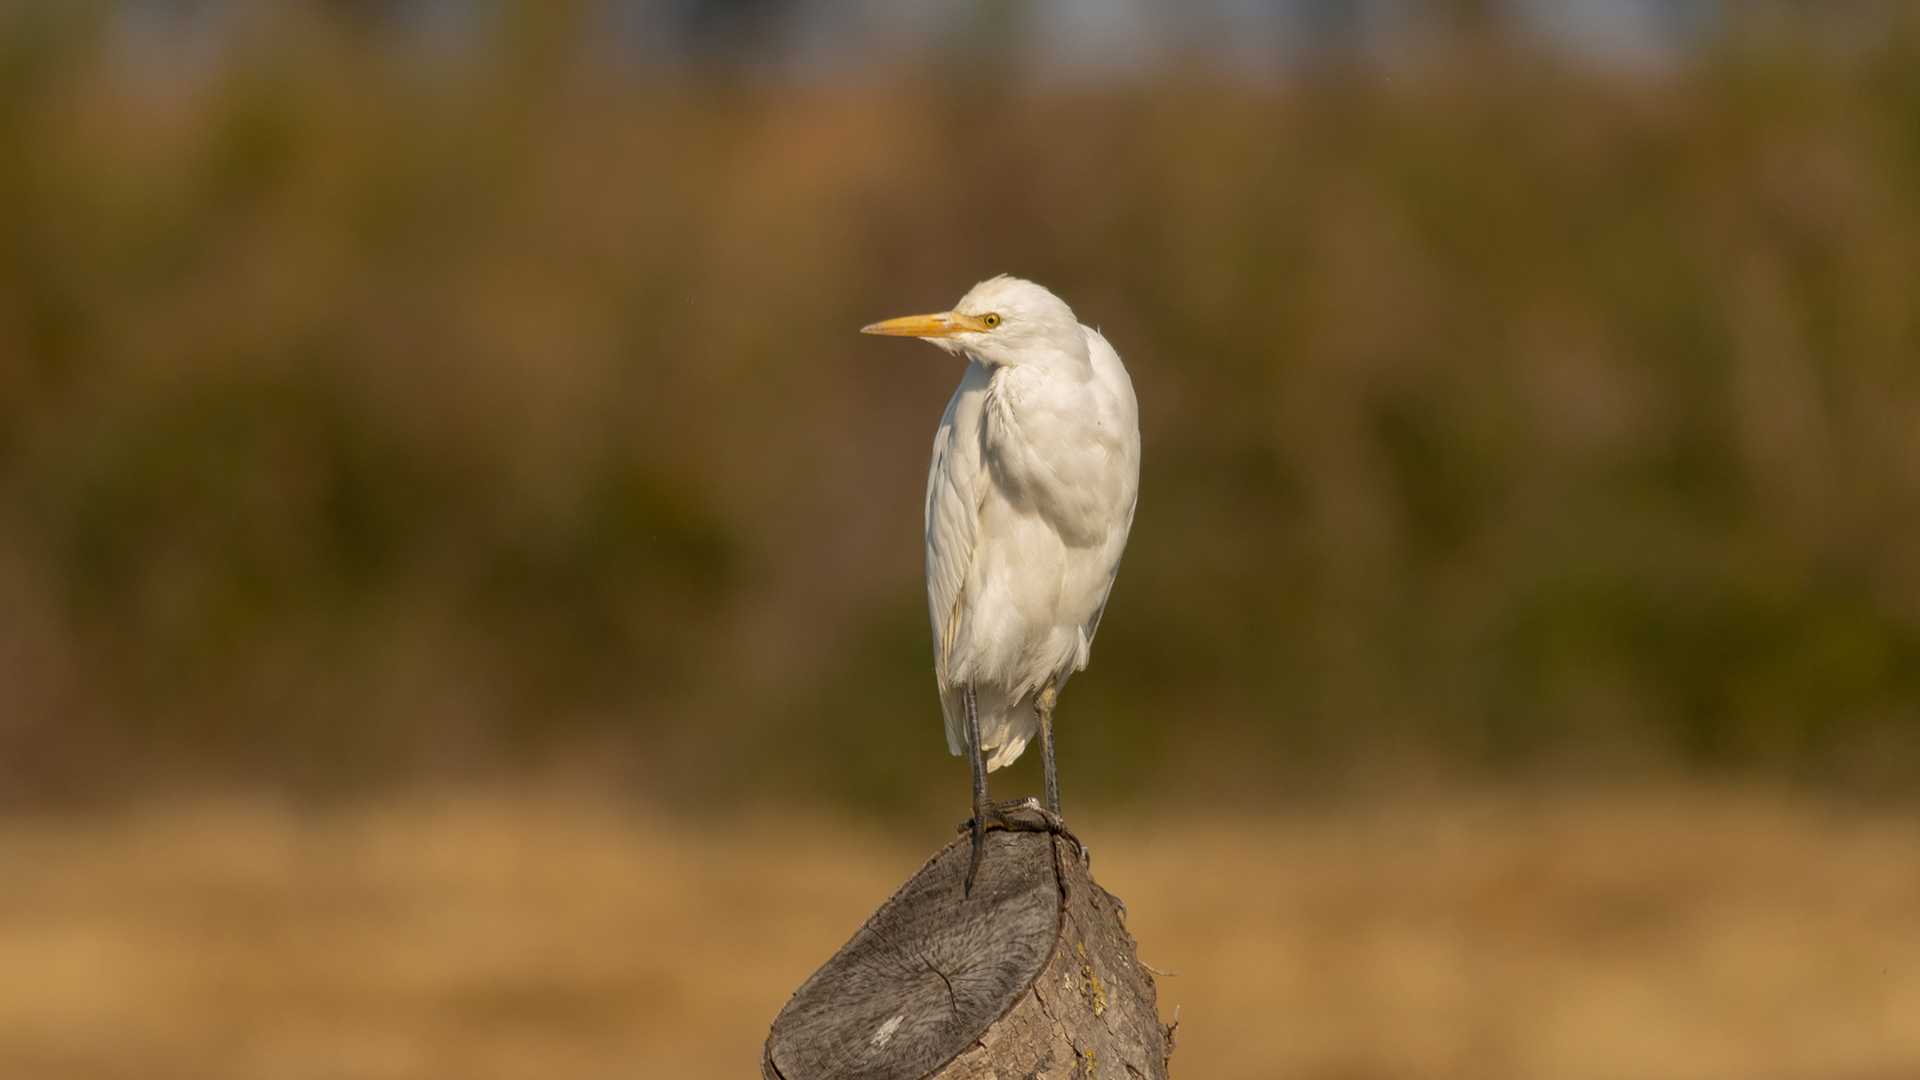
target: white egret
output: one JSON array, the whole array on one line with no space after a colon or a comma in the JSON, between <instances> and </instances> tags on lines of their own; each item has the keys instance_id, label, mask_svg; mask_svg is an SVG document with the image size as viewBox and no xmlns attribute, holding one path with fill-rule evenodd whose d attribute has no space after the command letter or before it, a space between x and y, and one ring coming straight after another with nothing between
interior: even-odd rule
<instances>
[{"instance_id":1,"label":"white egret","mask_svg":"<svg viewBox=\"0 0 1920 1080\"><path fill-rule=\"evenodd\" d=\"M950 312L893 319L863 327L863 333L918 337L970 361L935 435L925 506L926 568L937 680L950 752L969 755L973 781L972 858L965 887L974 881L986 828L1035 828L988 799L988 773L1017 759L1037 732L1041 743L1046 805L1041 827L1062 830L1051 720L1058 694L1072 673L1084 667L1125 546L1136 504L1140 450L1136 399L1119 355L1097 331L1079 323L1068 305L1038 284L1002 275L974 286Z\"/></svg>"}]
</instances>

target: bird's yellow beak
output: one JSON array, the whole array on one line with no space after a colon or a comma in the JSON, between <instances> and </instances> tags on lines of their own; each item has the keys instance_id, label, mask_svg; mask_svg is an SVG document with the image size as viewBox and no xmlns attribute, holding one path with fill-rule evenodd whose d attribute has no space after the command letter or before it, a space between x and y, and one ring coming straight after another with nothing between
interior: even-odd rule
<instances>
[{"instance_id":1,"label":"bird's yellow beak","mask_svg":"<svg viewBox=\"0 0 1920 1080\"><path fill-rule=\"evenodd\" d=\"M862 327L861 333L888 336L907 336L923 338L949 338L964 332L984 332L991 329L982 318L950 312L900 317Z\"/></svg>"}]
</instances>

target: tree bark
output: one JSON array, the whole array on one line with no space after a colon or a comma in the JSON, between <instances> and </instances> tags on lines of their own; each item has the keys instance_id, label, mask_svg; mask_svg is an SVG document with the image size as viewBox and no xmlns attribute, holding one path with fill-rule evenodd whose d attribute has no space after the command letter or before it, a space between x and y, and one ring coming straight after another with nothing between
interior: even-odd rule
<instances>
[{"instance_id":1,"label":"tree bark","mask_svg":"<svg viewBox=\"0 0 1920 1080\"><path fill-rule=\"evenodd\" d=\"M970 896L961 895L971 847L965 835L946 846L874 913L846 945L799 988L775 1020L762 1057L765 1080L1052 1080L1059 1077L1164 1080L1174 1032L1159 1022L1152 976L1137 960L1120 904L1094 882L1074 841L1042 832L988 833L978 879Z\"/></svg>"}]
</instances>

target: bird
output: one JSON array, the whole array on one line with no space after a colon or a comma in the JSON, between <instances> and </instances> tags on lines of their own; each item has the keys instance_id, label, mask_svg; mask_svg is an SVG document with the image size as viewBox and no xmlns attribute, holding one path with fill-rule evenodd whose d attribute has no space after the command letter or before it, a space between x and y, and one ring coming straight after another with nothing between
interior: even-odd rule
<instances>
[{"instance_id":1,"label":"bird","mask_svg":"<svg viewBox=\"0 0 1920 1080\"><path fill-rule=\"evenodd\" d=\"M950 753L968 756L972 774L971 857L963 891L971 893L988 827L1063 832L1052 726L1053 711L1069 676L1086 667L1131 528L1137 502L1141 449L1136 396L1119 355L1098 330L1081 324L1069 306L1045 287L1003 274L974 285L950 311L890 319L861 328L867 334L921 338L968 363L934 437L924 508L926 572L935 672ZM1016 761L1037 733L1041 745L1045 813L1014 817L1011 809L1040 810L1029 800L997 804L989 798L988 773Z\"/></svg>"}]
</instances>

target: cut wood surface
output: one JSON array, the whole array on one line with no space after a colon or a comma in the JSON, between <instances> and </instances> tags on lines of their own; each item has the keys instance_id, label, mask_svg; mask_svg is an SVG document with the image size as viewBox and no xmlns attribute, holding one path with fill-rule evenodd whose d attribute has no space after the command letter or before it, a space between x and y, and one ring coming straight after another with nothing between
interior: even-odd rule
<instances>
[{"instance_id":1,"label":"cut wood surface","mask_svg":"<svg viewBox=\"0 0 1920 1080\"><path fill-rule=\"evenodd\" d=\"M964 836L947 845L875 912L846 945L799 988L775 1020L763 1054L763 1073L768 1080L1039 1080L1058 1077L1162 1078L1172 1049L1171 1031L1159 1023L1152 977L1138 962L1118 904L1094 882L1075 842L1042 832L990 832L977 883L969 896L961 892L970 852Z\"/></svg>"}]
</instances>

